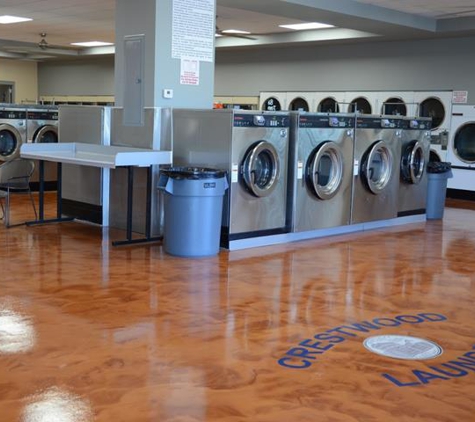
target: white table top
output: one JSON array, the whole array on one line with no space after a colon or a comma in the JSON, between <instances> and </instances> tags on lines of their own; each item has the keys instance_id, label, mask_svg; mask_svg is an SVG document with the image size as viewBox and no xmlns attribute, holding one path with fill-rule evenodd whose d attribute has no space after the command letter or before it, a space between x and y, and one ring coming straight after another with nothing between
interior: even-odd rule
<instances>
[{"instance_id":1,"label":"white table top","mask_svg":"<svg viewBox=\"0 0 475 422\"><path fill-rule=\"evenodd\" d=\"M84 143L28 143L22 145L20 151L20 157L28 159L33 159L96 167L111 168L115 168L121 166L134 166L143 167L152 165L171 164L172 160L172 151L153 150L137 148L88 144Z\"/></svg>"}]
</instances>

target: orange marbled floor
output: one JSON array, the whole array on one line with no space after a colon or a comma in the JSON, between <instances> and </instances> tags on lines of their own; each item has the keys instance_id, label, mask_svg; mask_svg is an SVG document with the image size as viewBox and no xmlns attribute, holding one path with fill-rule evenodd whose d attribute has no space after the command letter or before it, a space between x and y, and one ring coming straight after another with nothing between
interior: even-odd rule
<instances>
[{"instance_id":1,"label":"orange marbled floor","mask_svg":"<svg viewBox=\"0 0 475 422\"><path fill-rule=\"evenodd\" d=\"M160 244L114 248L108 241L124 234L77 222L30 227L0 228L0 422L126 422L270 421L347 422L443 421L472 422L475 418L475 305L475 211L448 208L443 221L433 221L350 235L228 253L223 251L217 257L198 259L175 258L164 253ZM364 348L363 339L378 334L401 334L431 339L445 350L438 358L417 361L394 359L374 354ZM365 331L340 327L381 319L396 321L411 321ZM32 218L25 202L14 203L13 220ZM465 366L449 369L443 365L465 356ZM333 344L327 332L318 343L314 336L336 329ZM435 370L445 368L450 375Z\"/></svg>"}]
</instances>

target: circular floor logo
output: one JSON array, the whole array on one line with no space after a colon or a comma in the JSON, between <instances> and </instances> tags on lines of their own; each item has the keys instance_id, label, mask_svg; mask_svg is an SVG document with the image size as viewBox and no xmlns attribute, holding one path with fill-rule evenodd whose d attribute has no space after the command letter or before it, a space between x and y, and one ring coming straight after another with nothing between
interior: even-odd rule
<instances>
[{"instance_id":1,"label":"circular floor logo","mask_svg":"<svg viewBox=\"0 0 475 422\"><path fill-rule=\"evenodd\" d=\"M367 349L374 353L388 357L400 359L415 360L421 360L434 358L441 355L443 353L443 349L434 342L419 338L399 335L381 335L367 338L363 343L366 349Z\"/></svg>"}]
</instances>

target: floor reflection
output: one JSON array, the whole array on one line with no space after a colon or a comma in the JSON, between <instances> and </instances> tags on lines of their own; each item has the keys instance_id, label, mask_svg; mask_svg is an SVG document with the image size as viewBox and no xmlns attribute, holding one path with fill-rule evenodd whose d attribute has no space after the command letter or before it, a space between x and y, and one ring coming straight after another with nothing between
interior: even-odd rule
<instances>
[{"instance_id":1,"label":"floor reflection","mask_svg":"<svg viewBox=\"0 0 475 422\"><path fill-rule=\"evenodd\" d=\"M17 312L7 305L6 306L0 298L0 354L9 354L24 353L33 349L36 343L36 334L33 323L29 317Z\"/></svg>"},{"instance_id":2,"label":"floor reflection","mask_svg":"<svg viewBox=\"0 0 475 422\"><path fill-rule=\"evenodd\" d=\"M90 405L80 397L56 387L54 387L36 395L29 399L29 403L25 408L22 417L21 422L92 422L94 419L94 415Z\"/></svg>"}]
</instances>

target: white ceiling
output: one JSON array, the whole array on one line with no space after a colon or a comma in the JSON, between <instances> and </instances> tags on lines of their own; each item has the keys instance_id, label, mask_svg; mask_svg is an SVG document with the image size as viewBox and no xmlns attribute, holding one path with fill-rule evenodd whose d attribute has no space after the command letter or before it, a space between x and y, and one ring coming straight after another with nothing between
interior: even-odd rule
<instances>
[{"instance_id":1,"label":"white ceiling","mask_svg":"<svg viewBox=\"0 0 475 422\"><path fill-rule=\"evenodd\" d=\"M367 39L374 37L381 39L427 38L445 36L475 35L475 0L357 0L217 0L217 25L222 30L231 28L248 30L253 33L253 40L227 37L217 40L217 48L246 47L286 44L300 42L328 42L332 39L344 40ZM39 59L67 54L78 55L78 49L72 51L69 43L95 40L114 42L114 12L116 0L0 0L0 14L14 15L32 18L33 21L9 25L0 25L0 54L4 57ZM303 22L305 21L319 21L336 25L338 29L313 31L298 34L293 31L279 28L279 24ZM50 46L60 46L61 49L40 50L37 46L42 32L48 33L46 38ZM141 0L135 0L139 6Z\"/></svg>"}]
</instances>

